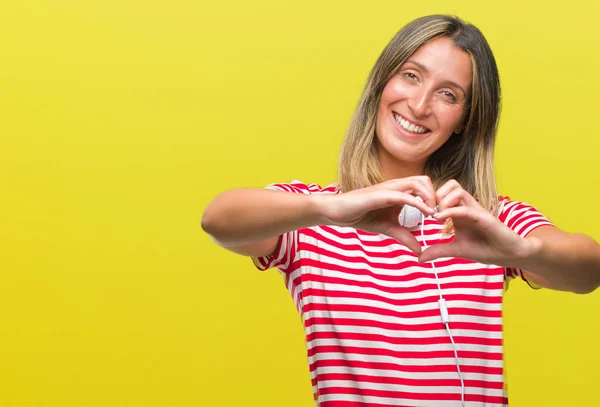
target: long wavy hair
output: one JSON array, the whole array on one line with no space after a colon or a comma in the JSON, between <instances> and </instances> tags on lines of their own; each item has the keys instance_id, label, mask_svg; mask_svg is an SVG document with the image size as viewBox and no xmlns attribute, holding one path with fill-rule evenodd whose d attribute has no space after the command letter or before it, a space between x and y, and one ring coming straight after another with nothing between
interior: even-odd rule
<instances>
[{"instance_id":1,"label":"long wavy hair","mask_svg":"<svg viewBox=\"0 0 600 407\"><path fill-rule=\"evenodd\" d=\"M421 46L427 42L440 37L449 37L458 49L465 51L470 57L472 65L472 87L466 108L464 126L460 134L451 136L448 141L430 156L426 164L425 174L431 178L436 189L450 179L454 179L484 207L495 213L499 204L494 171L494 147L501 107L501 93L499 75L495 58L485 38L478 28L456 17L447 15L430 15L413 20L397 32L381 53L371 71L347 131L341 150L338 172L339 185L342 193L379 183L384 181L377 153L377 145L375 132L378 107L384 87L405 61Z\"/></svg>"}]
</instances>

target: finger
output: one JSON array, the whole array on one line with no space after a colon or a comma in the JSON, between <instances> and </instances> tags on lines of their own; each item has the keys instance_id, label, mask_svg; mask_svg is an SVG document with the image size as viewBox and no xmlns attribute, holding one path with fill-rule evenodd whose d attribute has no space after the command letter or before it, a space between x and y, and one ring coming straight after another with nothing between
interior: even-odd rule
<instances>
[{"instance_id":1,"label":"finger","mask_svg":"<svg viewBox=\"0 0 600 407\"><path fill-rule=\"evenodd\" d=\"M441 200L453 190L457 188L462 188L460 184L456 181L456 180L452 179L442 185L436 192L436 198L437 202L441 202Z\"/></svg>"},{"instance_id":2,"label":"finger","mask_svg":"<svg viewBox=\"0 0 600 407\"><path fill-rule=\"evenodd\" d=\"M426 176L421 177L416 177L415 182L421 187L419 195L424 201L428 207L433 208L437 205L437 201L436 197L435 190L432 183L430 178Z\"/></svg>"},{"instance_id":3,"label":"finger","mask_svg":"<svg viewBox=\"0 0 600 407\"><path fill-rule=\"evenodd\" d=\"M427 203L411 195L407 194L406 202L403 204L412 206L418 209L424 214L428 216L434 214L435 212L433 208L433 206L428 206Z\"/></svg>"},{"instance_id":4,"label":"finger","mask_svg":"<svg viewBox=\"0 0 600 407\"><path fill-rule=\"evenodd\" d=\"M399 191L419 196L425 203L428 207L433 208L436 206L436 202L435 191L431 182L427 183L424 177L413 177L409 178L405 178L397 180L389 185L389 187Z\"/></svg>"},{"instance_id":5,"label":"finger","mask_svg":"<svg viewBox=\"0 0 600 407\"><path fill-rule=\"evenodd\" d=\"M481 207L478 201L467 191L463 188L461 186L461 190L463 191L462 199L464 203L466 206L477 207Z\"/></svg>"},{"instance_id":6,"label":"finger","mask_svg":"<svg viewBox=\"0 0 600 407\"><path fill-rule=\"evenodd\" d=\"M458 206L467 206L463 199L464 191L462 188L458 187L449 192L448 194L438 201L438 211L443 211L446 209Z\"/></svg>"},{"instance_id":7,"label":"finger","mask_svg":"<svg viewBox=\"0 0 600 407\"><path fill-rule=\"evenodd\" d=\"M452 257L459 258L463 257L457 243L452 241L451 243L439 244L432 246L428 247L419 254L418 260L422 263L446 257Z\"/></svg>"},{"instance_id":8,"label":"finger","mask_svg":"<svg viewBox=\"0 0 600 407\"><path fill-rule=\"evenodd\" d=\"M479 206L479 204L456 180L450 180L436 192L436 197L438 204L438 208L440 211L456 205L461 205L475 207Z\"/></svg>"},{"instance_id":9,"label":"finger","mask_svg":"<svg viewBox=\"0 0 600 407\"><path fill-rule=\"evenodd\" d=\"M398 225L394 225L387 229L383 234L392 238L396 240L405 245L408 249L417 254L420 254L422 249L418 241L409 230Z\"/></svg>"},{"instance_id":10,"label":"finger","mask_svg":"<svg viewBox=\"0 0 600 407\"><path fill-rule=\"evenodd\" d=\"M425 175L426 176L422 176L416 177L419 179L429 188L433 191L435 191L435 189L433 185L433 183L430 177Z\"/></svg>"},{"instance_id":11,"label":"finger","mask_svg":"<svg viewBox=\"0 0 600 407\"><path fill-rule=\"evenodd\" d=\"M422 201L418 199L414 196L408 193L401 192L388 189L378 190L371 198L373 209L377 209L395 206L410 205L420 210L424 214L429 215L433 215L434 213L433 209L429 207Z\"/></svg>"},{"instance_id":12,"label":"finger","mask_svg":"<svg viewBox=\"0 0 600 407\"><path fill-rule=\"evenodd\" d=\"M433 196L431 197L435 199L435 189L430 177L428 176L415 176L415 177L408 178L414 180L415 180L423 185L427 191L431 191Z\"/></svg>"},{"instance_id":13,"label":"finger","mask_svg":"<svg viewBox=\"0 0 600 407\"><path fill-rule=\"evenodd\" d=\"M454 220L464 219L468 220L475 221L479 220L478 214L479 212L469 207L463 206L459 206L446 209L433 215L436 220L440 222L443 222L450 218Z\"/></svg>"}]
</instances>

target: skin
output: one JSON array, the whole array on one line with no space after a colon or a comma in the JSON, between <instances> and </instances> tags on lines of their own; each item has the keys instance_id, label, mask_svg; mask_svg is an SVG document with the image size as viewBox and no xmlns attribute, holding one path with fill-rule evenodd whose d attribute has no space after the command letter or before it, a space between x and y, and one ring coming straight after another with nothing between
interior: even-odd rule
<instances>
[{"instance_id":1,"label":"skin","mask_svg":"<svg viewBox=\"0 0 600 407\"><path fill-rule=\"evenodd\" d=\"M384 174L387 179L408 177L423 174L427 158L440 147L455 133L460 132L466 112L465 105L468 100L472 77L472 69L470 57L467 53L455 47L451 39L443 37L424 44L406 61L388 82L383 90L377 116L376 131L379 157ZM394 118L396 113L409 122L427 129L424 134L412 134L401 127Z\"/></svg>"},{"instance_id":2,"label":"skin","mask_svg":"<svg viewBox=\"0 0 600 407\"><path fill-rule=\"evenodd\" d=\"M438 38L420 47L401 67L385 86L377 113L376 130L378 151L385 182L340 194L311 194L287 193L257 188L234 189L220 194L206 207L202 220L202 227L217 244L233 252L246 256L259 257L273 254L283 233L302 228L326 224L351 227L392 237L416 253L422 263L442 257L461 257L484 263L521 269L528 280L539 286L577 293L589 293L600 287L600 245L587 235L567 233L553 226L540 226L523 239L485 209L453 179L435 191L429 177L423 175L427 158L451 137L460 137L465 115L465 106L471 86L472 69L469 56L446 38ZM423 251L413 235L398 224L397 215L404 205L414 206L426 215L434 215L433 207L438 206L437 221L452 219L456 236L451 243L434 245ZM394 112L427 131L417 134L401 129L394 117Z\"/></svg>"},{"instance_id":3,"label":"skin","mask_svg":"<svg viewBox=\"0 0 600 407\"><path fill-rule=\"evenodd\" d=\"M471 61L467 53L455 47L451 39L443 37L424 44L405 62L386 85L383 91L377 116L376 130L379 156L384 176L388 179L401 178L423 174L427 158L456 133L460 133L466 112L465 105L468 99L472 73ZM525 239L519 236L478 204L476 200L460 186L457 181L451 180L435 192L431 187L423 197L430 206L438 206L440 212L434 216L439 221L453 220L456 237L452 243L434 246L419 255L419 261L423 262L442 257L461 257L485 263L521 268L527 279L539 286L578 293L586 293L595 290L600 284L600 246L588 236L567 233L553 226L542 226L533 231ZM426 129L424 133L416 134L406 130L397 123L396 114L411 123ZM430 185L430 180L424 179L425 184Z\"/></svg>"}]
</instances>

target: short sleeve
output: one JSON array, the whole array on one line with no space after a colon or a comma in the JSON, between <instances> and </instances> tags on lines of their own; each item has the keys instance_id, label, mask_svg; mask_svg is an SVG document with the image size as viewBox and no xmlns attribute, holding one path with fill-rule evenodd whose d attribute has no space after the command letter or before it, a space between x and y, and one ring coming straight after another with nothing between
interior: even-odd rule
<instances>
[{"instance_id":1,"label":"short sleeve","mask_svg":"<svg viewBox=\"0 0 600 407\"><path fill-rule=\"evenodd\" d=\"M297 231L291 231L280 235L277 246L273 254L266 256L256 257L252 257L253 262L257 269L261 271L265 271L272 268L276 268L285 273L289 270L291 261L293 260L297 251L297 245L298 235Z\"/></svg>"},{"instance_id":2,"label":"short sleeve","mask_svg":"<svg viewBox=\"0 0 600 407\"><path fill-rule=\"evenodd\" d=\"M551 220L536 209L536 208L525 202L516 201L512 201L507 196L501 199L499 210L499 220L520 236L524 238L534 230L541 226L549 225L554 226ZM534 289L539 289L540 287L525 277L521 269L506 267L505 272L506 281L519 277Z\"/></svg>"},{"instance_id":3,"label":"short sleeve","mask_svg":"<svg viewBox=\"0 0 600 407\"><path fill-rule=\"evenodd\" d=\"M258 270L265 271L274 267L283 273L287 273L293 265L297 258L299 237L299 230L294 230L285 233L280 236L277 246L273 254L266 256L256 257L252 257L252 261ZM337 184L332 184L322 188L319 184L307 184L301 181L295 180L288 183L275 183L267 185L265 189L275 190L284 193L313 194L318 193L323 193L334 194L339 192L339 188Z\"/></svg>"}]
</instances>

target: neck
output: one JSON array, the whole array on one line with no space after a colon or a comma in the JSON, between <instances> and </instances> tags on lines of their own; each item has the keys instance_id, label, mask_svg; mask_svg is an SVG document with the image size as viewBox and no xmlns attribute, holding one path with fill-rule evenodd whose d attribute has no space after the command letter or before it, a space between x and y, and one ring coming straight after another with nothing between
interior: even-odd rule
<instances>
[{"instance_id":1,"label":"neck","mask_svg":"<svg viewBox=\"0 0 600 407\"><path fill-rule=\"evenodd\" d=\"M385 180L404 178L408 177L425 175L425 162L399 162L396 158L392 156L383 149L378 149L378 156L381 167L382 174Z\"/></svg>"}]
</instances>

